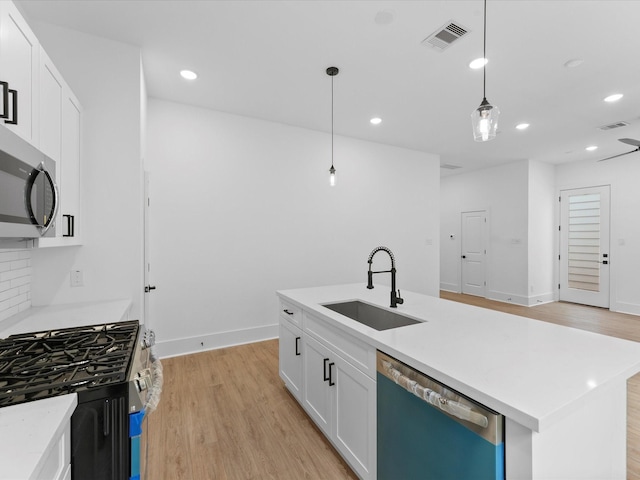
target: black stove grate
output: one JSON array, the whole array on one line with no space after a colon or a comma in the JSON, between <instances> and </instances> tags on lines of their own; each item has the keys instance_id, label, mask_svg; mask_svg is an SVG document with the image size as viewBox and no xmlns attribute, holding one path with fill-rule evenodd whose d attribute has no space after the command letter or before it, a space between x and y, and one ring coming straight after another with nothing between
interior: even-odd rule
<instances>
[{"instance_id":1,"label":"black stove grate","mask_svg":"<svg viewBox=\"0 0 640 480\"><path fill-rule=\"evenodd\" d=\"M135 321L130 321L13 335L0 340L0 407L113 384L126 382L129 364L134 350L139 324Z\"/></svg>"}]
</instances>

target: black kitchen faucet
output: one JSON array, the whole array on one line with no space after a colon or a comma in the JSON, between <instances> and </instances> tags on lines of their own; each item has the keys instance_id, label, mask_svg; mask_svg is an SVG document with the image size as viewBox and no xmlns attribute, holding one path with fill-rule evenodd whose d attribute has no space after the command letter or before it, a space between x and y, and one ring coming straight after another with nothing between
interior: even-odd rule
<instances>
[{"instance_id":1,"label":"black kitchen faucet","mask_svg":"<svg viewBox=\"0 0 640 480\"><path fill-rule=\"evenodd\" d=\"M393 254L389 248L384 246L377 246L370 254L368 260L369 267L368 272L368 282L367 289L373 289L373 274L382 273L391 273L391 301L390 308L397 308L397 304L403 304L404 300L400 296L400 291L396 291L396 276L395 259ZM391 262L391 269L383 271L372 271L372 263L374 255L379 251L385 251L390 256Z\"/></svg>"}]
</instances>

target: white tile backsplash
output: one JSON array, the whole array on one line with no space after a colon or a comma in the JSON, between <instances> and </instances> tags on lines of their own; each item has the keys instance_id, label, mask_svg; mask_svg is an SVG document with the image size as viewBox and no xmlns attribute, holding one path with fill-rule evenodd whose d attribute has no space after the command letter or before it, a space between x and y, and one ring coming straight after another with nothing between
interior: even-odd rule
<instances>
[{"instance_id":1,"label":"white tile backsplash","mask_svg":"<svg viewBox=\"0 0 640 480\"><path fill-rule=\"evenodd\" d=\"M0 321L31 307L31 278L32 272L30 251L25 249L5 249L0 251Z\"/></svg>"}]
</instances>

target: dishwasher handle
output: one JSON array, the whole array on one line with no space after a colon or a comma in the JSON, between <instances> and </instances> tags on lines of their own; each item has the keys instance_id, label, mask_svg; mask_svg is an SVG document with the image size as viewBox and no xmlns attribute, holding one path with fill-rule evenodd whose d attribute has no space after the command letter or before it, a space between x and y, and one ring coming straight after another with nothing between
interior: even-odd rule
<instances>
[{"instance_id":1,"label":"dishwasher handle","mask_svg":"<svg viewBox=\"0 0 640 480\"><path fill-rule=\"evenodd\" d=\"M485 429L489 424L488 418L480 413L474 411L469 407L461 403L451 400L428 388L409 378L393 367L393 365L387 361L383 360L382 363L385 375L397 384L415 395L422 400L430 404L451 415L479 426Z\"/></svg>"}]
</instances>

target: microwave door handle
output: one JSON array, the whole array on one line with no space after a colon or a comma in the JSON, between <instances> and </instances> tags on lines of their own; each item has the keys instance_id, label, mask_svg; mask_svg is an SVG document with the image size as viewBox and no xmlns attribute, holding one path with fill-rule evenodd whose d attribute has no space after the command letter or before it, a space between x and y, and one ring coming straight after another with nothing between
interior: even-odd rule
<instances>
[{"instance_id":1,"label":"microwave door handle","mask_svg":"<svg viewBox=\"0 0 640 480\"><path fill-rule=\"evenodd\" d=\"M58 188L56 184L51 177L47 171L43 168L42 170L48 180L51 184L53 188L53 203L54 205L52 214L50 219L46 226L42 227L41 231L41 235L45 235L47 232L55 222L56 220L59 208L59 193Z\"/></svg>"}]
</instances>

